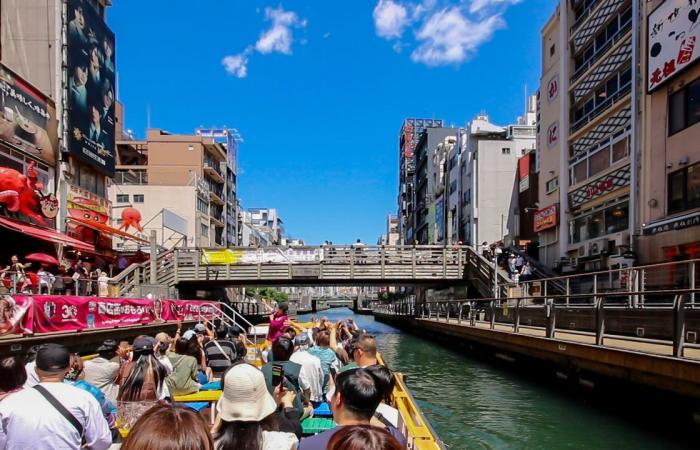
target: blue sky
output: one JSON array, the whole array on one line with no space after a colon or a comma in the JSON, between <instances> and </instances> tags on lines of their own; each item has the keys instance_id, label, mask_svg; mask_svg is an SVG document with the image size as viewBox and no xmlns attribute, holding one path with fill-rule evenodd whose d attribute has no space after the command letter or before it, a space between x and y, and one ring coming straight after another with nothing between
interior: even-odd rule
<instances>
[{"instance_id":1,"label":"blue sky","mask_svg":"<svg viewBox=\"0 0 700 450\"><path fill-rule=\"evenodd\" d=\"M227 126L237 128L245 140L239 150L239 195L245 207L277 207L290 235L316 244L328 239L336 243L351 242L358 238L372 244L385 230L386 214L395 213L398 178L398 132L404 117L443 118L449 124L462 125L484 109L495 123L506 124L523 112L525 86L533 93L539 84L540 62L539 32L557 3L552 0L441 0L265 1L199 0L195 2L152 0L141 2L118 0L108 12L107 22L116 34L116 52L120 100L125 104L125 125L141 137L145 134L149 106L151 126L177 133L191 133L199 126Z\"/></svg>"}]
</instances>

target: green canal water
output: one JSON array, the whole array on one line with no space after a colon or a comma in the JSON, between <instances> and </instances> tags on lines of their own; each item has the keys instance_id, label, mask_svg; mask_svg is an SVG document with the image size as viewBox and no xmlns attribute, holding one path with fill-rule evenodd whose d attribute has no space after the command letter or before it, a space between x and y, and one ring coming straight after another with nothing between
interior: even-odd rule
<instances>
[{"instance_id":1,"label":"green canal water","mask_svg":"<svg viewBox=\"0 0 700 450\"><path fill-rule=\"evenodd\" d=\"M585 398L528 378L494 364L464 355L460 352L402 332L390 326L374 321L373 316L353 315L351 311L343 308L321 312L332 321L352 316L360 326L377 335L379 348L387 363L393 370L403 372L407 377L407 384L422 410L440 437L450 450L475 449L680 449L694 447L672 439L673 433L602 406L590 404ZM301 316L301 320L308 319L309 315Z\"/></svg>"}]
</instances>

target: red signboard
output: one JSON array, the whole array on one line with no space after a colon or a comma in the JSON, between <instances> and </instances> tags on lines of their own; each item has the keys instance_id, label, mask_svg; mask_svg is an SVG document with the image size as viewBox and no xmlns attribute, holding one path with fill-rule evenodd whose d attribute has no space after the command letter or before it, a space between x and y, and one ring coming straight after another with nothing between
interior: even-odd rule
<instances>
[{"instance_id":1,"label":"red signboard","mask_svg":"<svg viewBox=\"0 0 700 450\"><path fill-rule=\"evenodd\" d=\"M8 334L29 334L33 333L33 317L32 298L27 296L14 297L8 295L0 296L0 336Z\"/></svg>"},{"instance_id":2,"label":"red signboard","mask_svg":"<svg viewBox=\"0 0 700 450\"><path fill-rule=\"evenodd\" d=\"M547 207L541 209L535 212L533 222L534 220L534 232L538 232L555 227L556 227L558 223L557 204L554 204Z\"/></svg>"}]
</instances>

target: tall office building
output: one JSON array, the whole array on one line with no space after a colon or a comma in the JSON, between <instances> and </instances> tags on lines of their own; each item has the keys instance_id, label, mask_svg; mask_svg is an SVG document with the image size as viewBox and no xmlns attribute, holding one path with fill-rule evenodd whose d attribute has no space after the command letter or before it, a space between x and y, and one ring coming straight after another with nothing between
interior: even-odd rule
<instances>
[{"instance_id":1,"label":"tall office building","mask_svg":"<svg viewBox=\"0 0 700 450\"><path fill-rule=\"evenodd\" d=\"M412 244L415 240L415 232L413 220L416 205L415 178L415 161L414 152L420 136L426 128L443 126L443 120L427 119L416 119L410 118L403 121L399 136L399 179L398 212L400 244Z\"/></svg>"}]
</instances>

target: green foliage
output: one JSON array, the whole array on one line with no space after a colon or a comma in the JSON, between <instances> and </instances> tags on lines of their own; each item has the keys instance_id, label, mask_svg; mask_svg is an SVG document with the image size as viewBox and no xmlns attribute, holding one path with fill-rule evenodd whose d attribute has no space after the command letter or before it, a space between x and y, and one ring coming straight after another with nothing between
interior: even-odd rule
<instances>
[{"instance_id":1,"label":"green foliage","mask_svg":"<svg viewBox=\"0 0 700 450\"><path fill-rule=\"evenodd\" d=\"M288 301L288 295L273 288L266 287L262 288L250 288L246 289L246 296L251 297L261 297L268 300L273 300L277 302Z\"/></svg>"}]
</instances>

